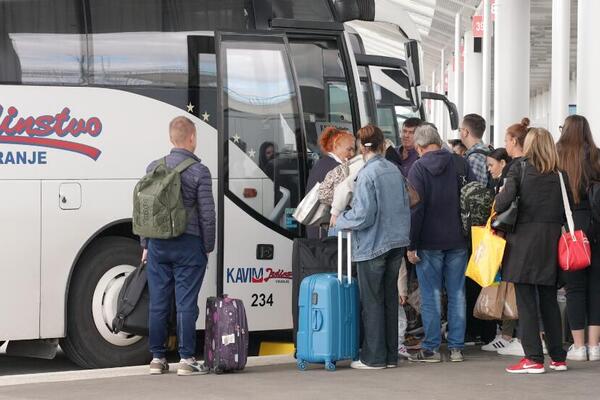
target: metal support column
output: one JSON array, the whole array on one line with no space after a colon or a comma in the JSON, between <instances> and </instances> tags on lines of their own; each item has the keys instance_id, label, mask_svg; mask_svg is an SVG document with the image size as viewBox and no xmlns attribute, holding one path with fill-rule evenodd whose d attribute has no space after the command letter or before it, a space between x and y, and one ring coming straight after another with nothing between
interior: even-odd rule
<instances>
[{"instance_id":1,"label":"metal support column","mask_svg":"<svg viewBox=\"0 0 600 400\"><path fill-rule=\"evenodd\" d=\"M490 135L491 115L492 77L492 44L491 40L493 27L491 17L491 0L483 0L483 30L484 28L482 44L482 77L481 84L482 96L481 94L482 105L481 116L485 119L488 126L485 133L484 142L489 142Z\"/></svg>"},{"instance_id":2,"label":"metal support column","mask_svg":"<svg viewBox=\"0 0 600 400\"><path fill-rule=\"evenodd\" d=\"M529 115L530 75L530 0L496 0L494 79L494 146L499 147L504 145L505 130L512 124L520 122L522 118Z\"/></svg>"},{"instance_id":3,"label":"metal support column","mask_svg":"<svg viewBox=\"0 0 600 400\"><path fill-rule=\"evenodd\" d=\"M445 58L445 49L441 49L440 55L441 57L440 68L439 87L440 89L438 93L445 94L445 73L446 69ZM443 140L445 141L447 137L446 126L446 114L445 110L441 106L442 102L437 102L440 103L439 110L440 110L439 115L439 127L438 125L439 132Z\"/></svg>"},{"instance_id":4,"label":"metal support column","mask_svg":"<svg viewBox=\"0 0 600 400\"><path fill-rule=\"evenodd\" d=\"M454 99L458 112L459 117L463 115L463 69L461 63L461 38L462 34L461 29L461 14L457 13L455 17L455 27L454 50L454 66L453 83Z\"/></svg>"},{"instance_id":5,"label":"metal support column","mask_svg":"<svg viewBox=\"0 0 600 400\"><path fill-rule=\"evenodd\" d=\"M598 39L600 36L600 25L599 21L600 13L600 1L596 0L579 0L578 5L577 72L577 113L584 116L588 119L596 144L600 143L600 114L598 111L598 94L600 90L600 53L598 45Z\"/></svg>"},{"instance_id":6,"label":"metal support column","mask_svg":"<svg viewBox=\"0 0 600 400\"><path fill-rule=\"evenodd\" d=\"M474 40L472 31L467 31L464 36L464 80L463 103L463 114L475 113L483 116L481 81L482 83L482 53L474 53ZM488 91L488 95L492 95Z\"/></svg>"},{"instance_id":7,"label":"metal support column","mask_svg":"<svg viewBox=\"0 0 600 400\"><path fill-rule=\"evenodd\" d=\"M569 72L570 62L570 0L553 0L552 5L552 62L551 85L551 109L549 126L549 130L557 141L560 136L559 126L563 124L564 120L568 115L569 95L569 80L570 76Z\"/></svg>"}]
</instances>

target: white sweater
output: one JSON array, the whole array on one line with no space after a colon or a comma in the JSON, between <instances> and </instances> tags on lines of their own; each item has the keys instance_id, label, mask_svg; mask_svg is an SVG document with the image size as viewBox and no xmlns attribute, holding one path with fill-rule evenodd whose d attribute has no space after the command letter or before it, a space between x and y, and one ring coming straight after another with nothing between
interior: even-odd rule
<instances>
[{"instance_id":1,"label":"white sweater","mask_svg":"<svg viewBox=\"0 0 600 400\"><path fill-rule=\"evenodd\" d=\"M352 195L354 188L354 182L358 173L365 164L362 155L358 155L348 161L349 176L336 186L331 207L331 214L337 217L342 212L343 212L350 203L352 199Z\"/></svg>"}]
</instances>

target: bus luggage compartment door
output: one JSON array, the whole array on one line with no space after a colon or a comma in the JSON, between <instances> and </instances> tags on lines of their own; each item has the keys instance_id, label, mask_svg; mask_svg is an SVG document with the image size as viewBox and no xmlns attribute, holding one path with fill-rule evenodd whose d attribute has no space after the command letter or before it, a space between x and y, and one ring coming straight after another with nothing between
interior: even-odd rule
<instances>
[{"instance_id":1,"label":"bus luggage compartment door","mask_svg":"<svg viewBox=\"0 0 600 400\"><path fill-rule=\"evenodd\" d=\"M0 210L0 221L1 225L0 234L0 274L2 281L2 290L0 290L0 340L39 339L40 291L40 252L41 218L40 181L0 181L0 193L2 193L2 206Z\"/></svg>"}]
</instances>

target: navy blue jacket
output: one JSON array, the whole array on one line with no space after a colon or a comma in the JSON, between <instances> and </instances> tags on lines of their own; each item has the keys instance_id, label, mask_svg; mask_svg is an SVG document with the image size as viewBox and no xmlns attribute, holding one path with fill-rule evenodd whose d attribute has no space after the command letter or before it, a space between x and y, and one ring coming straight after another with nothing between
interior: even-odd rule
<instances>
[{"instance_id":1,"label":"navy blue jacket","mask_svg":"<svg viewBox=\"0 0 600 400\"><path fill-rule=\"evenodd\" d=\"M210 172L197 156L187 150L179 148L173 148L168 156L166 156L166 163L169 168L173 168L183 161L188 158L192 158L198 162L185 170L181 175L182 191L183 201L187 216L187 225L185 233L201 237L204 244L204 249L207 254L214 250L216 233L216 221L214 200L212 190L212 180ZM156 160L147 167L147 173L153 170L158 160ZM142 239L142 246L146 247L146 241Z\"/></svg>"},{"instance_id":2,"label":"navy blue jacket","mask_svg":"<svg viewBox=\"0 0 600 400\"><path fill-rule=\"evenodd\" d=\"M414 163L409 173L409 182L419 194L421 201L411 211L411 217L410 250L447 250L467 248L468 244L462 233L462 225L460 215L460 192L458 176L452 154L444 149L426 153ZM468 182L475 181L475 176L465 160L461 158L461 162L465 162Z\"/></svg>"},{"instance_id":3,"label":"navy blue jacket","mask_svg":"<svg viewBox=\"0 0 600 400\"><path fill-rule=\"evenodd\" d=\"M332 157L328 155L325 155L317 161L311 169L308 177L306 189L306 194L318 183L323 182L323 181L328 173L341 164Z\"/></svg>"}]
</instances>

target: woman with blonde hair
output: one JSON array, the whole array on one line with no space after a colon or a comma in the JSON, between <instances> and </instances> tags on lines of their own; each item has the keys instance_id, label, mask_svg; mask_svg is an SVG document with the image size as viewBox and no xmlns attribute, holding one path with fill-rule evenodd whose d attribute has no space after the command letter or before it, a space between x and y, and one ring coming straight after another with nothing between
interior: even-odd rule
<instances>
[{"instance_id":1,"label":"woman with blonde hair","mask_svg":"<svg viewBox=\"0 0 600 400\"><path fill-rule=\"evenodd\" d=\"M502 280L514 283L516 294L520 328L519 333L525 356L520 362L505 369L510 373L545 373L544 357L539 325L538 304L545 331L546 342L551 359L550 369L561 371L566 370L566 353L562 347L561 319L557 299L557 284L558 274L557 249L563 223L565 218L558 167L558 155L552 136L547 130L540 128L531 128L524 139L524 163L514 163L508 173L505 186L497 196L495 208L498 213L505 212L518 197L518 218L514 232L506 235L507 244L502 265Z\"/></svg>"}]
</instances>

